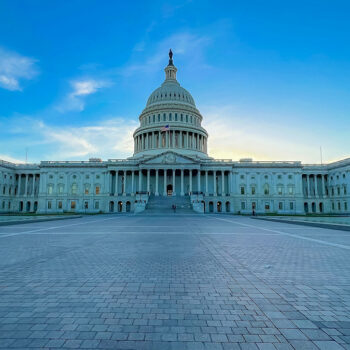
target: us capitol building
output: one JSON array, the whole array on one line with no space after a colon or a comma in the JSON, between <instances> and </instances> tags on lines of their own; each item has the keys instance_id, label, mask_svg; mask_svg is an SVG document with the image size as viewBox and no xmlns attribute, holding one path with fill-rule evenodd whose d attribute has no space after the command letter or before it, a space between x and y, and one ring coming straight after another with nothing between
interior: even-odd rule
<instances>
[{"instance_id":1,"label":"us capitol building","mask_svg":"<svg viewBox=\"0 0 350 350\"><path fill-rule=\"evenodd\" d=\"M172 52L169 52L169 65L165 69L165 81L149 97L145 108L139 116L140 125L134 132L134 155L126 159L110 159L105 161L95 158L85 161L43 161L39 164L16 164L0 160L0 212L5 213L29 212L46 213L68 212L93 213L158 211L167 210L175 203L179 211L184 210L209 213L271 213L290 214L329 213L340 214L349 213L350 158L327 164L303 164L298 161L254 161L248 158L237 161L216 159L209 157L207 151L208 133L202 126L203 117L197 108L191 94L179 84L176 78L177 68L173 65Z\"/></svg>"}]
</instances>

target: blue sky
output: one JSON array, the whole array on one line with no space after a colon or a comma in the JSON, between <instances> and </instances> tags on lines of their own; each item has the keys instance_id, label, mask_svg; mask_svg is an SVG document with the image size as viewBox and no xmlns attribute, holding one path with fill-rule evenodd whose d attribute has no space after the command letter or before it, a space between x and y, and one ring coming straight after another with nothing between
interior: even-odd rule
<instances>
[{"instance_id":1,"label":"blue sky","mask_svg":"<svg viewBox=\"0 0 350 350\"><path fill-rule=\"evenodd\" d=\"M124 158L132 155L132 132L138 125L138 117L152 91L163 82L168 50L172 47L179 83L190 91L204 118L204 125L209 132L209 151L211 156L236 160L242 157L252 157L257 160L299 160L309 163L320 162L320 146L322 146L324 162L350 157L350 5L349 1L187 1L69 1L1 0L0 5L0 159L24 161L27 148L29 163L44 160L85 160L90 157L113 158Z\"/></svg>"}]
</instances>

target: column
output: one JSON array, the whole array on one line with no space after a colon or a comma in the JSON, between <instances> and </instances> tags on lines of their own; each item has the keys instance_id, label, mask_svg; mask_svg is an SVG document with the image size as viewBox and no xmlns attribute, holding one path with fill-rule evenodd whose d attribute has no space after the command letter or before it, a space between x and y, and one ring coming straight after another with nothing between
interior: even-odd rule
<instances>
[{"instance_id":1,"label":"column","mask_svg":"<svg viewBox=\"0 0 350 350\"><path fill-rule=\"evenodd\" d=\"M322 183L322 196L324 197L326 196L325 183L325 175L321 175Z\"/></svg>"},{"instance_id":2,"label":"column","mask_svg":"<svg viewBox=\"0 0 350 350\"><path fill-rule=\"evenodd\" d=\"M25 191L24 195L27 196L28 184L28 174L25 174Z\"/></svg>"},{"instance_id":3,"label":"column","mask_svg":"<svg viewBox=\"0 0 350 350\"><path fill-rule=\"evenodd\" d=\"M165 138L166 136L165 143L165 147L168 148L169 148L169 131L165 131Z\"/></svg>"},{"instance_id":4,"label":"column","mask_svg":"<svg viewBox=\"0 0 350 350\"><path fill-rule=\"evenodd\" d=\"M222 191L221 195L224 196L226 195L225 190L224 174L224 170L221 171L222 177L222 189L221 193Z\"/></svg>"},{"instance_id":5,"label":"column","mask_svg":"<svg viewBox=\"0 0 350 350\"><path fill-rule=\"evenodd\" d=\"M138 192L141 192L142 190L142 171L143 170L139 169L139 176L138 180L139 180Z\"/></svg>"},{"instance_id":6,"label":"column","mask_svg":"<svg viewBox=\"0 0 350 350\"><path fill-rule=\"evenodd\" d=\"M119 172L120 171L116 170L115 186L115 196L118 196L119 189L118 188L118 178Z\"/></svg>"},{"instance_id":7,"label":"column","mask_svg":"<svg viewBox=\"0 0 350 350\"><path fill-rule=\"evenodd\" d=\"M172 172L173 191L173 195L176 195L176 180L175 182L176 178L176 171L174 168Z\"/></svg>"},{"instance_id":8,"label":"column","mask_svg":"<svg viewBox=\"0 0 350 350\"><path fill-rule=\"evenodd\" d=\"M173 140L172 147L175 148L176 147L175 140L175 135L176 133L174 129L173 131L173 135L172 133L173 138L172 136Z\"/></svg>"},{"instance_id":9,"label":"column","mask_svg":"<svg viewBox=\"0 0 350 350\"><path fill-rule=\"evenodd\" d=\"M232 197L233 193L233 187L232 180L233 174L232 176L232 172L230 169L229 176L229 192ZM257 188L256 191L258 190Z\"/></svg>"},{"instance_id":10,"label":"column","mask_svg":"<svg viewBox=\"0 0 350 350\"><path fill-rule=\"evenodd\" d=\"M156 169L156 184L155 195L158 196L159 194L158 190L159 184L159 171L160 170Z\"/></svg>"},{"instance_id":11,"label":"column","mask_svg":"<svg viewBox=\"0 0 350 350\"><path fill-rule=\"evenodd\" d=\"M35 190L35 174L33 174L33 179L32 190L32 194L30 194L34 197L35 192L34 194Z\"/></svg>"},{"instance_id":12,"label":"column","mask_svg":"<svg viewBox=\"0 0 350 350\"><path fill-rule=\"evenodd\" d=\"M192 193L192 170L189 170L189 176L190 174L189 179L189 190L191 196Z\"/></svg>"},{"instance_id":13,"label":"column","mask_svg":"<svg viewBox=\"0 0 350 350\"><path fill-rule=\"evenodd\" d=\"M213 192L214 196L217 196L217 192L216 177L216 172L214 169L213 174Z\"/></svg>"},{"instance_id":14,"label":"column","mask_svg":"<svg viewBox=\"0 0 350 350\"><path fill-rule=\"evenodd\" d=\"M315 196L318 197L318 193L317 178L317 174L315 174L314 177L314 182L315 186L314 184L315 188Z\"/></svg>"},{"instance_id":15,"label":"column","mask_svg":"<svg viewBox=\"0 0 350 350\"><path fill-rule=\"evenodd\" d=\"M126 192L127 180L127 172L128 171L124 170L124 187L123 196L126 196Z\"/></svg>"},{"instance_id":16,"label":"column","mask_svg":"<svg viewBox=\"0 0 350 350\"><path fill-rule=\"evenodd\" d=\"M132 172L131 187L131 195L134 195L134 170L130 171Z\"/></svg>"},{"instance_id":17,"label":"column","mask_svg":"<svg viewBox=\"0 0 350 350\"><path fill-rule=\"evenodd\" d=\"M208 170L206 170L205 173L205 195L208 196Z\"/></svg>"},{"instance_id":18,"label":"column","mask_svg":"<svg viewBox=\"0 0 350 350\"><path fill-rule=\"evenodd\" d=\"M184 169L181 169L181 196L184 196Z\"/></svg>"},{"instance_id":19,"label":"column","mask_svg":"<svg viewBox=\"0 0 350 350\"><path fill-rule=\"evenodd\" d=\"M145 135L146 139L145 142L145 149L148 149L149 147L149 142L148 131Z\"/></svg>"},{"instance_id":20,"label":"column","mask_svg":"<svg viewBox=\"0 0 350 350\"><path fill-rule=\"evenodd\" d=\"M310 175L306 174L307 188L308 194L307 192L308 196L309 198L311 196L310 189L310 185L309 176Z\"/></svg>"},{"instance_id":21,"label":"column","mask_svg":"<svg viewBox=\"0 0 350 350\"><path fill-rule=\"evenodd\" d=\"M189 132L187 131L186 145L186 148L189 148Z\"/></svg>"},{"instance_id":22,"label":"column","mask_svg":"<svg viewBox=\"0 0 350 350\"><path fill-rule=\"evenodd\" d=\"M147 169L147 192L149 195L150 189L150 169Z\"/></svg>"},{"instance_id":23,"label":"column","mask_svg":"<svg viewBox=\"0 0 350 350\"><path fill-rule=\"evenodd\" d=\"M168 170L164 169L164 174L163 178L164 176L163 191L163 195L165 196L167 195L166 190L166 181L167 171Z\"/></svg>"},{"instance_id":24,"label":"column","mask_svg":"<svg viewBox=\"0 0 350 350\"><path fill-rule=\"evenodd\" d=\"M18 187L17 196L20 196L21 188L21 181L22 177L20 173L18 179Z\"/></svg>"},{"instance_id":25,"label":"column","mask_svg":"<svg viewBox=\"0 0 350 350\"><path fill-rule=\"evenodd\" d=\"M178 141L179 145L179 148L182 148L182 131L179 132L179 137Z\"/></svg>"},{"instance_id":26,"label":"column","mask_svg":"<svg viewBox=\"0 0 350 350\"><path fill-rule=\"evenodd\" d=\"M198 170L197 175L197 191L200 192L201 192L201 187L200 189L201 185L200 176L201 176L201 172L202 171Z\"/></svg>"},{"instance_id":27,"label":"column","mask_svg":"<svg viewBox=\"0 0 350 350\"><path fill-rule=\"evenodd\" d=\"M109 177L108 175L109 188L109 192L108 195L111 195L112 193L113 188L112 177L113 179L112 171L109 171L108 173ZM85 194L85 189L82 183L82 190Z\"/></svg>"},{"instance_id":28,"label":"column","mask_svg":"<svg viewBox=\"0 0 350 350\"><path fill-rule=\"evenodd\" d=\"M161 148L162 142L161 144L162 138L162 133L160 132L158 132L158 148Z\"/></svg>"}]
</instances>

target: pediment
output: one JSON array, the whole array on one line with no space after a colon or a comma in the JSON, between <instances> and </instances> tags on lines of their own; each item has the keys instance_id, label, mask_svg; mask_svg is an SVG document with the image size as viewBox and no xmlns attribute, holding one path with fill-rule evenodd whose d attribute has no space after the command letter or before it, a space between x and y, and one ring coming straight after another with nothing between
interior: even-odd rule
<instances>
[{"instance_id":1,"label":"pediment","mask_svg":"<svg viewBox=\"0 0 350 350\"><path fill-rule=\"evenodd\" d=\"M181 155L177 153L169 151L155 156L141 162L141 163L146 165L147 164L196 164L199 162L198 161L188 156Z\"/></svg>"}]
</instances>

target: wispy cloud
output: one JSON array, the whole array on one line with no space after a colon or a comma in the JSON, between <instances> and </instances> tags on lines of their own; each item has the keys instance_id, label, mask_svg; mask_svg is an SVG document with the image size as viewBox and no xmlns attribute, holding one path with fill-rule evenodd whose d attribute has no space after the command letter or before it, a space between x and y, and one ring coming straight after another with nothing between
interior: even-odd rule
<instances>
[{"instance_id":1,"label":"wispy cloud","mask_svg":"<svg viewBox=\"0 0 350 350\"><path fill-rule=\"evenodd\" d=\"M97 157L105 159L110 158L123 158L131 156L133 152L133 132L137 126L137 122L129 121L124 118L108 116L110 117L101 118L102 122L74 127L70 125L58 126L49 125L41 120L25 117L12 120L11 124L8 128L8 139L0 142L0 149L5 142L10 149L15 149L17 144L25 144L29 148L31 161L50 160L83 160L92 157Z\"/></svg>"},{"instance_id":2,"label":"wispy cloud","mask_svg":"<svg viewBox=\"0 0 350 350\"><path fill-rule=\"evenodd\" d=\"M74 80L70 82L71 88L71 92L68 93L61 103L57 106L57 110L61 112L72 111L80 111L84 110L86 102L86 98L87 96L95 93L99 90L106 87L110 86L111 82L106 80L102 80L90 78L85 78L78 80Z\"/></svg>"},{"instance_id":3,"label":"wispy cloud","mask_svg":"<svg viewBox=\"0 0 350 350\"><path fill-rule=\"evenodd\" d=\"M137 73L142 72L151 73L159 70L159 67L162 67L166 61L166 56L169 49L171 48L176 58L178 54L183 57L191 57L190 63L198 65L199 61L202 68L204 65L203 52L212 40L211 36L203 35L199 35L189 32L181 32L173 34L154 45L154 44L147 45L146 41L143 41L135 46L135 51L139 51L152 52L152 54L140 63L140 58L137 57L122 68L121 73L126 76L130 76Z\"/></svg>"},{"instance_id":4,"label":"wispy cloud","mask_svg":"<svg viewBox=\"0 0 350 350\"><path fill-rule=\"evenodd\" d=\"M0 154L0 160L3 160L9 162L18 164L20 163L24 163L24 161L20 159L16 158L13 157L6 154Z\"/></svg>"},{"instance_id":5,"label":"wispy cloud","mask_svg":"<svg viewBox=\"0 0 350 350\"><path fill-rule=\"evenodd\" d=\"M33 78L38 75L38 69L36 65L37 60L32 58L23 56L17 53L13 52L0 48L0 87L12 91L22 91L21 80L29 80Z\"/></svg>"}]
</instances>

